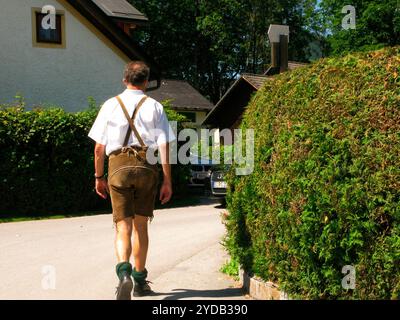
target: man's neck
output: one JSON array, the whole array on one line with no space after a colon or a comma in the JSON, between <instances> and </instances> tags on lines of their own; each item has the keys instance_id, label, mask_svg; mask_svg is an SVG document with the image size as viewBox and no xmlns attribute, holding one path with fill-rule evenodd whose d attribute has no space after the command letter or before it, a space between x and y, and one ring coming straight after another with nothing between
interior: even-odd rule
<instances>
[{"instance_id":1,"label":"man's neck","mask_svg":"<svg viewBox=\"0 0 400 320\"><path fill-rule=\"evenodd\" d=\"M143 91L144 93L145 89L145 88L132 85L127 85L127 89L130 90Z\"/></svg>"}]
</instances>

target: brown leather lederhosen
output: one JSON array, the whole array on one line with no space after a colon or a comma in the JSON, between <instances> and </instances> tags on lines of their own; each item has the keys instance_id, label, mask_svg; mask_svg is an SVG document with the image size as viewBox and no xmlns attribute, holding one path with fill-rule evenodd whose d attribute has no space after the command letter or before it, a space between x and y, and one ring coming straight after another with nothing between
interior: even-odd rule
<instances>
[{"instance_id":1,"label":"brown leather lederhosen","mask_svg":"<svg viewBox=\"0 0 400 320\"><path fill-rule=\"evenodd\" d=\"M134 122L140 110L148 96L142 98L136 107L132 117L130 117L126 107L118 95L117 99L128 121L129 126L122 149L112 152L109 158L109 183L111 199L113 208L114 222L137 215L153 217L155 197L157 189L159 172L157 165L152 165L148 163L146 154L149 148L147 147L135 126ZM128 146L128 144L132 132L133 132L141 146Z\"/></svg>"}]
</instances>

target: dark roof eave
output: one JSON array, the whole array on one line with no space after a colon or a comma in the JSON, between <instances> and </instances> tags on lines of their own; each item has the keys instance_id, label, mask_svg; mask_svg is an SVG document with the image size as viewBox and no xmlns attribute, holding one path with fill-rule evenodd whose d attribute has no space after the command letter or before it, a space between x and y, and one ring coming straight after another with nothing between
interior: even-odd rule
<instances>
[{"instance_id":1,"label":"dark roof eave","mask_svg":"<svg viewBox=\"0 0 400 320\"><path fill-rule=\"evenodd\" d=\"M254 83L252 83L251 79L246 79L246 76L262 78L265 78L265 81L272 80L275 78L267 74L262 75L252 74L248 74L246 73L241 75L241 76L228 90L225 94L216 105L209 113L203 121L202 125L214 125L214 118L217 113L224 102L229 96L236 88L240 83L245 82L249 84L256 91L260 90L262 86L258 88ZM302 63L291 61L288 64L292 65L293 69L304 67L308 65L307 63Z\"/></svg>"},{"instance_id":2,"label":"dark roof eave","mask_svg":"<svg viewBox=\"0 0 400 320\"><path fill-rule=\"evenodd\" d=\"M204 120L202 124L203 125L209 125L214 124L212 121L213 115L217 112L224 101L230 94L240 83L240 82L244 81L248 82L242 77L241 77L239 79L235 81L235 82L228 90L215 106L209 113Z\"/></svg>"},{"instance_id":3,"label":"dark roof eave","mask_svg":"<svg viewBox=\"0 0 400 320\"><path fill-rule=\"evenodd\" d=\"M205 107L203 108L199 107L181 106L173 106L172 104L171 108L172 110L179 111L184 111L201 112L206 112L210 111L210 108Z\"/></svg>"},{"instance_id":4,"label":"dark roof eave","mask_svg":"<svg viewBox=\"0 0 400 320\"><path fill-rule=\"evenodd\" d=\"M94 2L85 0L67 0L69 4L73 6L77 10L111 41L125 54L132 60L141 60L146 62L151 67L151 80L157 80L158 86L161 84L161 72L158 66L153 59L148 56L144 51L134 44L132 39L121 30L114 22L112 17L107 16Z\"/></svg>"},{"instance_id":5,"label":"dark roof eave","mask_svg":"<svg viewBox=\"0 0 400 320\"><path fill-rule=\"evenodd\" d=\"M110 18L111 18L116 22L130 23L134 24L138 26L145 27L149 25L149 21L147 20L137 19L127 18L116 16L110 16Z\"/></svg>"}]
</instances>

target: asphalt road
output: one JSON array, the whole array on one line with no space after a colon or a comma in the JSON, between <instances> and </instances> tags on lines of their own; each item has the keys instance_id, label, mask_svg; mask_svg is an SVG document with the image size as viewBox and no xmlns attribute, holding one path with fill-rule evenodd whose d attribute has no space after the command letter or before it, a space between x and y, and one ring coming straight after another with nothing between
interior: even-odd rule
<instances>
[{"instance_id":1,"label":"asphalt road","mask_svg":"<svg viewBox=\"0 0 400 320\"><path fill-rule=\"evenodd\" d=\"M115 232L111 215L55 220L0 224L0 299L61 299L65 300L76 299L80 300L95 299L106 300L115 299L115 288L117 284L113 241ZM160 210L156 211L154 220L150 226L150 247L148 263L149 276L156 294L148 299L244 299L241 291L233 280L218 271L228 257L220 244L225 231L220 216L222 211L215 204L184 208Z\"/></svg>"}]
</instances>

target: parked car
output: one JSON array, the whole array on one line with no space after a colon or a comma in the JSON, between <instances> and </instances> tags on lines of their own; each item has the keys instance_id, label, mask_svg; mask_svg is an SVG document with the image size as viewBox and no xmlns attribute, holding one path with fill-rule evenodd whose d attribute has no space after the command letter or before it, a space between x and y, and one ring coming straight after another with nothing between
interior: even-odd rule
<instances>
[{"instance_id":1,"label":"parked car","mask_svg":"<svg viewBox=\"0 0 400 320\"><path fill-rule=\"evenodd\" d=\"M210 178L212 165L210 165L196 164L191 166L191 176L189 184L191 186L205 186L207 180Z\"/></svg>"},{"instance_id":2,"label":"parked car","mask_svg":"<svg viewBox=\"0 0 400 320\"><path fill-rule=\"evenodd\" d=\"M215 197L219 198L222 205L226 205L226 198L228 186L226 181L225 179L226 173L229 169L229 166L223 167L217 166L211 170L210 181L211 194Z\"/></svg>"}]
</instances>

